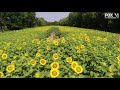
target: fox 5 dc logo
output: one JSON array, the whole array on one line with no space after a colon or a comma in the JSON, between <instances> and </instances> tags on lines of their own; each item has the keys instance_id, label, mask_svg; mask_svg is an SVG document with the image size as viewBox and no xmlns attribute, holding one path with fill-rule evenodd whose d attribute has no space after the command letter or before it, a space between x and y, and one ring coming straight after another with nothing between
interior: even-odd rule
<instances>
[{"instance_id":1,"label":"fox 5 dc logo","mask_svg":"<svg viewBox=\"0 0 120 90\"><path fill-rule=\"evenodd\" d=\"M105 20L106 19L119 19L119 13L104 13Z\"/></svg>"}]
</instances>

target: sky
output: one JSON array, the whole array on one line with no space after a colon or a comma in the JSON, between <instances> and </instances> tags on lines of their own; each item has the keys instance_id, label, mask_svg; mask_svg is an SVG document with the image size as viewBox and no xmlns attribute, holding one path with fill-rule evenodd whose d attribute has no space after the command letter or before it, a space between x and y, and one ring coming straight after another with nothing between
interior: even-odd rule
<instances>
[{"instance_id":1,"label":"sky","mask_svg":"<svg viewBox=\"0 0 120 90\"><path fill-rule=\"evenodd\" d=\"M41 17L45 19L46 21L50 22L59 21L59 20L68 16L70 12L36 12L36 17Z\"/></svg>"}]
</instances>

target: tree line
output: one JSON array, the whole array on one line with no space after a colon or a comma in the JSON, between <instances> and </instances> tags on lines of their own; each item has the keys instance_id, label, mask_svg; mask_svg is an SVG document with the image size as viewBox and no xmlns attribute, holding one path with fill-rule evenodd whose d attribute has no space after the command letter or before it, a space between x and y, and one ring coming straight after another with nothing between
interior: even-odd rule
<instances>
[{"instance_id":1,"label":"tree line","mask_svg":"<svg viewBox=\"0 0 120 90\"><path fill-rule=\"evenodd\" d=\"M29 27L34 27L35 23L35 13L33 12L0 12L0 25L2 29L5 27L7 27L7 29L11 30L15 30L18 29L16 30Z\"/></svg>"},{"instance_id":2,"label":"tree line","mask_svg":"<svg viewBox=\"0 0 120 90\"><path fill-rule=\"evenodd\" d=\"M36 13L34 12L0 12L0 29L1 31L6 29L9 30L17 30L25 28L29 28L38 26L53 25L71 26L78 27L94 29L96 29L104 31L115 32L119 32L120 26L120 19L105 19L104 14L104 12L72 12L68 15L69 16L58 21L52 22L48 22L43 18L38 18L36 17Z\"/></svg>"},{"instance_id":3,"label":"tree line","mask_svg":"<svg viewBox=\"0 0 120 90\"><path fill-rule=\"evenodd\" d=\"M0 31L9 30L17 30L21 29L34 27L37 26L41 26L46 25L47 21L46 21L42 18L38 18L36 17L36 13L34 12L0 12Z\"/></svg>"},{"instance_id":4,"label":"tree line","mask_svg":"<svg viewBox=\"0 0 120 90\"><path fill-rule=\"evenodd\" d=\"M64 18L59 21L59 25L72 26L85 28L96 29L104 31L113 32L120 32L120 19L105 19L104 12L71 12L68 17Z\"/></svg>"}]
</instances>

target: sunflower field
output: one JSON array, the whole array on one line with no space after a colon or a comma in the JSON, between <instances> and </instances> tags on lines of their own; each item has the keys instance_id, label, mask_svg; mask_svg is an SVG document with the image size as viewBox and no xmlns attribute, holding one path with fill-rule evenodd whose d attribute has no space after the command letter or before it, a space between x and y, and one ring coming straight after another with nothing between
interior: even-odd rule
<instances>
[{"instance_id":1,"label":"sunflower field","mask_svg":"<svg viewBox=\"0 0 120 90\"><path fill-rule=\"evenodd\" d=\"M2 33L0 31L0 78L120 78L120 35L113 33L105 32L96 30L81 28L70 27L64 26L44 26L40 27L32 28L22 29L24 30L9 31ZM51 41L48 37L44 36L48 36L46 32L50 34L49 32L50 28L52 29L59 29L59 33L57 30L52 30L57 33L62 36L58 37Z\"/></svg>"}]
</instances>

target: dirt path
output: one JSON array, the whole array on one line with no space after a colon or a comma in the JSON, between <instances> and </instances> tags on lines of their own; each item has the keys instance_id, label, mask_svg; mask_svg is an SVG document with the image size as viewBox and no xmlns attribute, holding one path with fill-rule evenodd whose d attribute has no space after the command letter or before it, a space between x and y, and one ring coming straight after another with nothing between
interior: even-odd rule
<instances>
[{"instance_id":1,"label":"dirt path","mask_svg":"<svg viewBox=\"0 0 120 90\"><path fill-rule=\"evenodd\" d=\"M54 32L53 31L49 37L48 37L51 41L55 39L56 33Z\"/></svg>"}]
</instances>

